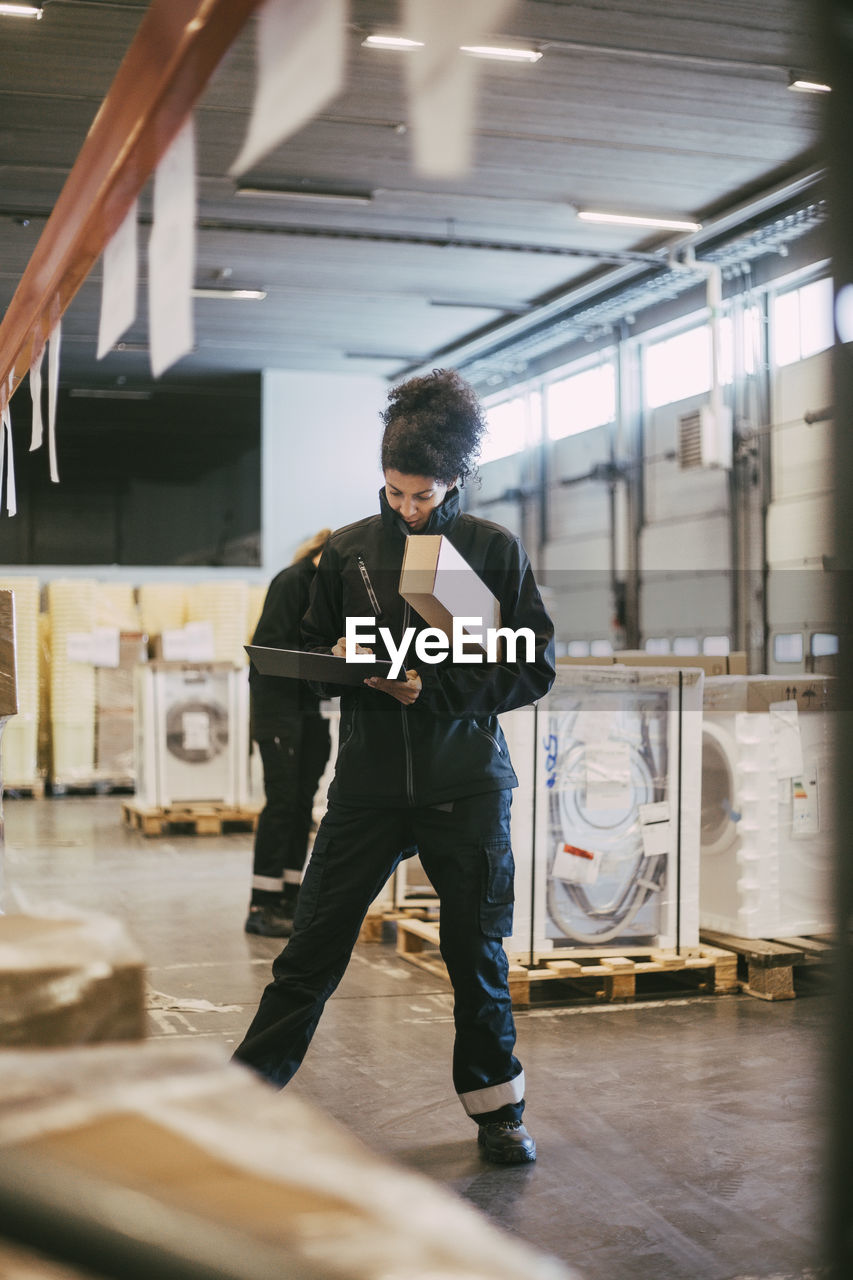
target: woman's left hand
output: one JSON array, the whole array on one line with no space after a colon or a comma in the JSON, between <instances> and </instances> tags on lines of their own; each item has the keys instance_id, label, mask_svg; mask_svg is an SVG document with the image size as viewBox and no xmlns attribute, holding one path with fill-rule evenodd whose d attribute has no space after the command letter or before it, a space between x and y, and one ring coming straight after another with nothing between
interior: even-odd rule
<instances>
[{"instance_id":1,"label":"woman's left hand","mask_svg":"<svg viewBox=\"0 0 853 1280\"><path fill-rule=\"evenodd\" d=\"M366 679L364 683L370 687L389 694L404 705L412 705L417 699L422 687L422 682L416 670L406 670L406 680L391 680L379 677L371 677Z\"/></svg>"}]
</instances>

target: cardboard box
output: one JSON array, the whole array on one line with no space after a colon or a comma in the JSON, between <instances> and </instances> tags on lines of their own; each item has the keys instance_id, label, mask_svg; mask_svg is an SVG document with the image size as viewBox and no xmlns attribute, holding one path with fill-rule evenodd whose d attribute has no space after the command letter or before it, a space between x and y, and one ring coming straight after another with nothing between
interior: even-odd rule
<instances>
[{"instance_id":1,"label":"cardboard box","mask_svg":"<svg viewBox=\"0 0 853 1280\"><path fill-rule=\"evenodd\" d=\"M292 1091L272 1090L246 1069L227 1061L222 1046L151 1041L140 1045L84 1048L47 1053L0 1053L0 1156L9 1167L17 1160L40 1161L55 1173L61 1214L64 1187L71 1202L76 1183L107 1186L114 1226L122 1226L121 1214L145 1212L144 1239L154 1247L164 1239L175 1214L191 1215L196 1227L186 1249L195 1262L209 1261L218 1244L252 1251L253 1271L272 1275L325 1276L361 1280L393 1275L419 1280L579 1280L569 1268L513 1237L435 1181L384 1160ZM168 1211L161 1236L160 1207ZM154 1262L151 1276L163 1273Z\"/></svg>"},{"instance_id":2,"label":"cardboard box","mask_svg":"<svg viewBox=\"0 0 853 1280\"><path fill-rule=\"evenodd\" d=\"M623 665L692 668L700 668L708 677L734 674L746 674L746 655L742 652L737 652L726 655L694 655L652 654L645 651L617 651L614 655L614 662Z\"/></svg>"},{"instance_id":3,"label":"cardboard box","mask_svg":"<svg viewBox=\"0 0 853 1280\"><path fill-rule=\"evenodd\" d=\"M0 1046L58 1046L142 1038L146 1034L143 960L118 921L99 915L75 915L69 907L67 918L18 914L0 915Z\"/></svg>"},{"instance_id":4,"label":"cardboard box","mask_svg":"<svg viewBox=\"0 0 853 1280\"><path fill-rule=\"evenodd\" d=\"M684 669L700 669L708 676L718 676L734 674L746 674L746 654L742 651L736 651L728 655L694 655L652 654L642 650L616 651L612 656L596 657L561 657L557 659L558 664L575 665L593 665L604 666L614 664L636 667L676 667Z\"/></svg>"},{"instance_id":5,"label":"cardboard box","mask_svg":"<svg viewBox=\"0 0 853 1280\"><path fill-rule=\"evenodd\" d=\"M420 535L407 538L398 592L428 624L444 633L452 644L453 617L482 618L482 624L463 629L470 635L484 635L487 630L501 626L499 602L487 586L444 535Z\"/></svg>"},{"instance_id":6,"label":"cardboard box","mask_svg":"<svg viewBox=\"0 0 853 1280\"><path fill-rule=\"evenodd\" d=\"M837 710L839 689L837 679L831 676L802 674L788 679L772 676L744 676L718 677L706 680L704 688L704 708L705 712L750 713L767 713L774 704L794 701L799 712Z\"/></svg>"},{"instance_id":7,"label":"cardboard box","mask_svg":"<svg viewBox=\"0 0 853 1280\"><path fill-rule=\"evenodd\" d=\"M13 592L3 588L0 592L0 718L16 714L18 710L16 666L16 653Z\"/></svg>"}]
</instances>

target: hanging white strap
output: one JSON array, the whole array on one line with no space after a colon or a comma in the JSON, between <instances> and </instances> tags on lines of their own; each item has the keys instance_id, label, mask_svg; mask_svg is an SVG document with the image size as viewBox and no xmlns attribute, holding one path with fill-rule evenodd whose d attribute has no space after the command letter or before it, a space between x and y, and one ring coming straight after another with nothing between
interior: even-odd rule
<instances>
[{"instance_id":1,"label":"hanging white strap","mask_svg":"<svg viewBox=\"0 0 853 1280\"><path fill-rule=\"evenodd\" d=\"M257 77L253 111L242 150L230 170L231 176L239 176L256 164L269 152L311 119L344 88L347 10L345 0L267 0L258 17L256 49Z\"/></svg>"},{"instance_id":2,"label":"hanging white strap","mask_svg":"<svg viewBox=\"0 0 853 1280\"><path fill-rule=\"evenodd\" d=\"M405 57L409 88L409 116L412 127L413 161L418 172L426 176L443 178L460 176L471 168L476 89L480 68L479 59L460 52L460 46L477 46L496 30L511 6L511 0L404 0L403 27L407 35L422 45Z\"/></svg>"},{"instance_id":3,"label":"hanging white strap","mask_svg":"<svg viewBox=\"0 0 853 1280\"><path fill-rule=\"evenodd\" d=\"M4 406L0 426L0 482L2 482L3 465L5 452L6 472L6 508L9 516L14 516L17 510L13 444L12 436L10 403L13 385L13 373L9 374L9 399ZM0 510L2 510L2 495L0 495Z\"/></svg>"},{"instance_id":4,"label":"hanging white strap","mask_svg":"<svg viewBox=\"0 0 853 1280\"><path fill-rule=\"evenodd\" d=\"M177 360L193 349L194 335L192 291L195 268L195 224L196 204L194 120L190 116L160 161L155 172L153 198L153 219L148 248L148 277L150 359L153 376L158 377Z\"/></svg>"},{"instance_id":5,"label":"hanging white strap","mask_svg":"<svg viewBox=\"0 0 853 1280\"><path fill-rule=\"evenodd\" d=\"M32 426L30 451L34 451L41 447L43 438L42 389L42 374L41 370L44 353L43 345L34 359L30 369L29 382L32 401Z\"/></svg>"},{"instance_id":6,"label":"hanging white strap","mask_svg":"<svg viewBox=\"0 0 853 1280\"><path fill-rule=\"evenodd\" d=\"M50 478L55 483L59 482L56 445L56 413L59 377L59 362L61 343L61 321L58 320L50 336L49 343L48 374L48 441Z\"/></svg>"},{"instance_id":7,"label":"hanging white strap","mask_svg":"<svg viewBox=\"0 0 853 1280\"><path fill-rule=\"evenodd\" d=\"M136 313L138 258L137 251L137 201L134 201L121 225L107 245L103 255L102 268L103 272L97 356L99 360L106 355L134 320Z\"/></svg>"}]
</instances>

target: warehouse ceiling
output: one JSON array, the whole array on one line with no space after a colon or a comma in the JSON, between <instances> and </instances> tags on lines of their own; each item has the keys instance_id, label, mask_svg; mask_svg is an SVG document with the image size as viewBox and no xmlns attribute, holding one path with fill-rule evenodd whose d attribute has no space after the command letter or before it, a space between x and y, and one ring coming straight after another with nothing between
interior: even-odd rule
<instances>
[{"instance_id":1,"label":"warehouse ceiling","mask_svg":"<svg viewBox=\"0 0 853 1280\"><path fill-rule=\"evenodd\" d=\"M789 89L790 72L816 73L809 4L797 0L517 0L491 42L542 51L535 64L481 61L473 168L453 181L426 180L413 166L402 52L363 47L368 33L401 31L398 0L350 0L347 87L324 111L241 180L266 187L369 196L362 204L239 194L228 172L243 142L255 85L254 29L251 23L220 66L197 110L199 192L196 285L264 290L263 301L195 300L196 348L163 377L175 386L268 367L388 376L438 363L460 364L529 331L543 318L664 265L692 240L680 233L588 224L577 219L578 208L673 216L703 223L702 235L776 209L814 188L822 98ZM129 0L45 0L41 22L0 17L0 308L5 309L147 5ZM118 349L95 361L100 298L100 262L78 292L63 321L62 382L67 387L150 388L144 293L140 288L139 318ZM150 218L150 183L140 205L143 224Z\"/></svg>"}]
</instances>

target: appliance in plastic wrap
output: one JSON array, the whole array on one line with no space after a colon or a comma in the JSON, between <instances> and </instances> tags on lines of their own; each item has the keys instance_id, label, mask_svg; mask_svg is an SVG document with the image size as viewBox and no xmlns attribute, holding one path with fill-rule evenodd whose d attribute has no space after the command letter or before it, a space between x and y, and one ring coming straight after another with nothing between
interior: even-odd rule
<instances>
[{"instance_id":1,"label":"appliance in plastic wrap","mask_svg":"<svg viewBox=\"0 0 853 1280\"><path fill-rule=\"evenodd\" d=\"M832 793L835 719L832 676L803 677L793 682L771 677L720 677L706 681L704 697L700 890L700 920L702 927L746 938L775 938L833 931L832 873L835 840Z\"/></svg>"},{"instance_id":2,"label":"appliance in plastic wrap","mask_svg":"<svg viewBox=\"0 0 853 1280\"><path fill-rule=\"evenodd\" d=\"M248 803L248 687L244 670L226 662L201 664L153 662L136 669L136 715L135 720L137 797L140 802L156 808L195 802L213 802L236 807Z\"/></svg>"},{"instance_id":3,"label":"appliance in plastic wrap","mask_svg":"<svg viewBox=\"0 0 853 1280\"><path fill-rule=\"evenodd\" d=\"M703 674L700 670L572 666L560 666L552 691L537 706L505 714L500 718L520 785L513 795L512 840L516 863L516 899L514 931L506 950L520 956L580 947L681 947L698 945L698 898L702 701Z\"/></svg>"}]
</instances>

